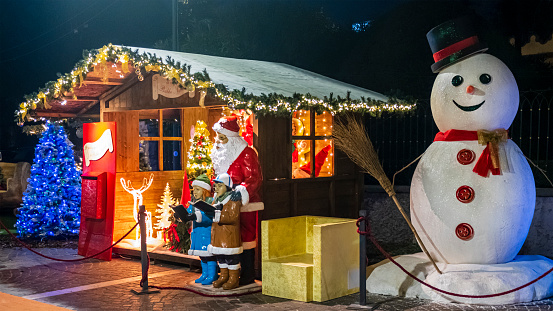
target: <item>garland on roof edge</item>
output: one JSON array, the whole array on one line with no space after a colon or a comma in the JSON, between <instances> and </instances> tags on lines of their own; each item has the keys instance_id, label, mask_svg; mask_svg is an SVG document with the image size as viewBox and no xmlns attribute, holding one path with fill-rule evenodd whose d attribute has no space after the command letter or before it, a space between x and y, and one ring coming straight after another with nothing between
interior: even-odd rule
<instances>
[{"instance_id":1,"label":"garland on roof edge","mask_svg":"<svg viewBox=\"0 0 553 311\"><path fill-rule=\"evenodd\" d=\"M49 102L67 96L73 96L74 88L82 86L85 81L87 74L96 68L101 70L110 62L115 64L120 62L123 73L129 73L128 65L132 64L140 82L144 79L143 72L157 72L182 88L192 91L197 88L212 96L216 96L226 102L230 109L247 109L258 115L267 115L288 116L297 110L313 110L319 114L325 111L335 114L349 111L361 113L368 113L373 116L379 116L384 112L410 112L416 105L414 100L402 101L392 97L386 102L369 98L363 98L359 100L351 100L349 91L345 98L339 96L334 97L332 93L327 97L320 99L309 94L295 94L291 97L273 93L257 95L246 93L246 89L229 91L224 85L213 83L205 69L201 72L190 73L191 66L176 62L168 56L165 61L151 53L138 53L138 50L133 51L129 48L116 46L109 44L99 49L83 52L83 59L77 63L72 71L64 75L60 75L56 81L51 81L36 92L25 96L25 101L21 103L19 109L15 112L17 124L22 125L26 121L34 121L33 117L29 115L29 111L39 108L50 109Z\"/></svg>"}]
</instances>

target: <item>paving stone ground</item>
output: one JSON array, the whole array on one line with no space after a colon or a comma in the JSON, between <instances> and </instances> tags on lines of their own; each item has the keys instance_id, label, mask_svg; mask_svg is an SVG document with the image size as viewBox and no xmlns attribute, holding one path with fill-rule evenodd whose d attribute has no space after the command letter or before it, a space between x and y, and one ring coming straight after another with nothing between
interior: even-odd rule
<instances>
[{"instance_id":1,"label":"paving stone ground","mask_svg":"<svg viewBox=\"0 0 553 311\"><path fill-rule=\"evenodd\" d=\"M148 295L134 295L130 289L140 290L138 280L141 274L140 260L133 258L118 257L109 262L92 259L76 262L58 262L40 257L23 248L2 248L0 252L0 292L74 310L200 310L204 311L219 310L225 311L238 310L353 310L360 309L354 305L359 303L359 293L320 303L307 303L267 296L260 293L236 297L205 297L185 290L161 290L160 293ZM535 303L503 306L481 306L453 304L437 304L429 301L368 294L367 298L372 307L368 310L472 310L553 310L553 300L546 300ZM180 287L199 276L198 271L190 271L188 267L162 262L157 262L150 265L149 275L154 276L165 273L167 275L149 278L149 285ZM56 248L42 248L37 250L49 256L68 259L77 258L76 249ZM4 310L18 310L17 301Z\"/></svg>"}]
</instances>

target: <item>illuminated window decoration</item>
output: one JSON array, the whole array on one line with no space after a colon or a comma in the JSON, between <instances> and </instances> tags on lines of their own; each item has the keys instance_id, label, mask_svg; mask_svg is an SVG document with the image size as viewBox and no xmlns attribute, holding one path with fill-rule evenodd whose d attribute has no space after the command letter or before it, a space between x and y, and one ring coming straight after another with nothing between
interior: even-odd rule
<instances>
[{"instance_id":1,"label":"illuminated window decoration","mask_svg":"<svg viewBox=\"0 0 553 311\"><path fill-rule=\"evenodd\" d=\"M319 115L315 115L315 136L332 136L332 127L333 127L332 123L333 119L331 115L325 111L321 114Z\"/></svg>"},{"instance_id":2,"label":"illuminated window decoration","mask_svg":"<svg viewBox=\"0 0 553 311\"><path fill-rule=\"evenodd\" d=\"M302 169L309 165L311 158L311 140L294 140L293 143L293 147L294 149L292 159L292 170L293 178L310 178L310 170L306 170Z\"/></svg>"},{"instance_id":3,"label":"illuminated window decoration","mask_svg":"<svg viewBox=\"0 0 553 311\"><path fill-rule=\"evenodd\" d=\"M80 226L81 182L80 172L77 171L74 160L73 145L68 139L63 127L57 124L47 123L46 128L35 149L35 155L27 188L23 196L23 203L18 210L16 226L19 236L25 238L46 238L58 236L65 236L78 235Z\"/></svg>"},{"instance_id":4,"label":"illuminated window decoration","mask_svg":"<svg viewBox=\"0 0 553 311\"><path fill-rule=\"evenodd\" d=\"M333 115L337 113L348 112L368 113L374 116L378 116L384 112L409 112L416 106L416 102L402 101L392 97L386 102L368 98L354 99L349 98L349 93L344 97L330 95L322 99L306 94L296 94L290 97L275 93L258 95L248 94L243 90L229 90L222 84L215 84L209 77L207 71L190 73L190 67L186 64L175 63L172 59L163 60L151 54L141 54L128 48L109 44L99 49L89 51L86 57L77 64L73 70L54 81L48 83L36 93L26 96L26 101L21 103L16 113L18 125L22 125L26 121L36 120L29 115L30 110L40 108L47 109L51 108L50 102L58 99L68 94L74 94L74 88L83 86L87 73L95 70L106 73L107 64L111 63L117 67L121 66L123 73L127 73L129 64L133 66L139 82L144 80L143 72L155 72L185 90L198 89L202 94L208 94L222 99L231 110L248 110L257 115L272 115L289 116L299 110L310 110L319 113L326 111ZM103 76L102 81L107 82L107 76Z\"/></svg>"},{"instance_id":5,"label":"illuminated window decoration","mask_svg":"<svg viewBox=\"0 0 553 311\"><path fill-rule=\"evenodd\" d=\"M232 115L237 117L237 121L240 128L239 132L240 136L245 139L249 146L253 146L253 118L254 116L251 110L243 110L245 109L231 111L227 109L224 113L226 115Z\"/></svg>"},{"instance_id":6,"label":"illuminated window decoration","mask_svg":"<svg viewBox=\"0 0 553 311\"><path fill-rule=\"evenodd\" d=\"M133 196L133 203L134 201L133 210L133 216L135 221L138 222L138 218L139 206L143 204L143 200L142 193L146 191L152 184L154 175L152 173L148 179L144 177L142 186L138 189L134 189L130 180L125 181L125 179L121 177L120 182L122 186L127 192ZM153 235L151 212L147 211L146 210L145 215L146 233L147 239L152 239ZM135 238L136 241L138 241L140 236L140 231L137 227Z\"/></svg>"},{"instance_id":7,"label":"illuminated window decoration","mask_svg":"<svg viewBox=\"0 0 553 311\"><path fill-rule=\"evenodd\" d=\"M313 111L301 110L295 112L292 116L292 123L291 121L293 150L292 159L292 178L329 177L334 176L334 148L332 138L333 116L328 112L323 112L317 116ZM311 130L311 126L314 126L314 134Z\"/></svg>"}]
</instances>

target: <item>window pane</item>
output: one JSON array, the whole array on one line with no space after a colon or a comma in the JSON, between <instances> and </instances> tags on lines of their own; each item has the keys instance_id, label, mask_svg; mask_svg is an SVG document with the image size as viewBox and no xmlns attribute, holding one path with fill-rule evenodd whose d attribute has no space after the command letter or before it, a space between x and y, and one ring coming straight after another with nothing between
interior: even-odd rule
<instances>
[{"instance_id":1,"label":"window pane","mask_svg":"<svg viewBox=\"0 0 553 311\"><path fill-rule=\"evenodd\" d=\"M163 141L163 170L166 171L178 170L182 170L181 157L181 141Z\"/></svg>"},{"instance_id":2,"label":"window pane","mask_svg":"<svg viewBox=\"0 0 553 311\"><path fill-rule=\"evenodd\" d=\"M311 141L307 140L293 140L292 170L292 178L309 178L311 175Z\"/></svg>"},{"instance_id":3,"label":"window pane","mask_svg":"<svg viewBox=\"0 0 553 311\"><path fill-rule=\"evenodd\" d=\"M168 109L162 111L163 117L163 137L182 137L181 129L180 116L180 109Z\"/></svg>"},{"instance_id":4,"label":"window pane","mask_svg":"<svg viewBox=\"0 0 553 311\"><path fill-rule=\"evenodd\" d=\"M139 137L159 137L159 114L158 110L153 110L149 111L139 111Z\"/></svg>"},{"instance_id":5,"label":"window pane","mask_svg":"<svg viewBox=\"0 0 553 311\"><path fill-rule=\"evenodd\" d=\"M315 177L327 177L333 175L334 164L333 160L334 158L333 143L333 139L326 139L322 140L315 140Z\"/></svg>"},{"instance_id":6,"label":"window pane","mask_svg":"<svg viewBox=\"0 0 553 311\"><path fill-rule=\"evenodd\" d=\"M310 111L306 110L300 110L295 112L294 113L292 119L292 135L295 136L309 136L310 134Z\"/></svg>"},{"instance_id":7,"label":"window pane","mask_svg":"<svg viewBox=\"0 0 553 311\"><path fill-rule=\"evenodd\" d=\"M331 136L332 134L332 115L326 111L319 115L315 115L315 136Z\"/></svg>"},{"instance_id":8,"label":"window pane","mask_svg":"<svg viewBox=\"0 0 553 311\"><path fill-rule=\"evenodd\" d=\"M139 171L159 171L159 162L158 158L159 150L158 141L147 141L141 140L139 143Z\"/></svg>"}]
</instances>

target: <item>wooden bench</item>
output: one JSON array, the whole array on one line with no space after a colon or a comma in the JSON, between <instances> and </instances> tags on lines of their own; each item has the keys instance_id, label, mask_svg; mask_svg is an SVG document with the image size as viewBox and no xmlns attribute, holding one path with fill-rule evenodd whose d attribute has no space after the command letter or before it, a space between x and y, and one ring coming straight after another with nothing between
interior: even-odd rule
<instances>
[{"instance_id":1,"label":"wooden bench","mask_svg":"<svg viewBox=\"0 0 553 311\"><path fill-rule=\"evenodd\" d=\"M2 173L7 181L7 190L0 190L0 209L9 208L16 208L20 206L22 202L23 192L26 190L28 182L27 180L30 176L30 171L31 165L27 162L10 163L4 162L0 162L0 166L2 169Z\"/></svg>"}]
</instances>

